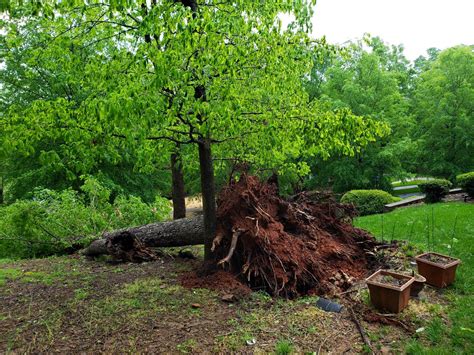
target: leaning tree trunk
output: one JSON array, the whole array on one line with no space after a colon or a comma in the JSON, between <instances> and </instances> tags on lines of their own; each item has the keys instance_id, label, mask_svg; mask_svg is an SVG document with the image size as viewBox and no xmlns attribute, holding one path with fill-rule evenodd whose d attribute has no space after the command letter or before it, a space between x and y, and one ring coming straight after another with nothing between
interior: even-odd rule
<instances>
[{"instance_id":1,"label":"leaning tree trunk","mask_svg":"<svg viewBox=\"0 0 474 355\"><path fill-rule=\"evenodd\" d=\"M190 245L196 245L205 243L205 238L203 222L203 218L201 216L190 219L181 219L169 222L157 223L114 231L104 234L104 238L94 241L86 248L81 253L87 256L97 256L110 253L107 247L107 240L124 233L130 234L138 239L145 247L176 247Z\"/></svg>"},{"instance_id":2,"label":"leaning tree trunk","mask_svg":"<svg viewBox=\"0 0 474 355\"><path fill-rule=\"evenodd\" d=\"M173 215L174 220L180 219L186 217L185 192L184 183L183 169L181 157L179 151L179 145L176 152L171 155L172 188Z\"/></svg>"},{"instance_id":3,"label":"leaning tree trunk","mask_svg":"<svg viewBox=\"0 0 474 355\"><path fill-rule=\"evenodd\" d=\"M4 186L3 179L4 178L0 177L0 204L1 206L4 202Z\"/></svg>"},{"instance_id":4,"label":"leaning tree trunk","mask_svg":"<svg viewBox=\"0 0 474 355\"><path fill-rule=\"evenodd\" d=\"M198 143L199 151L199 155L201 179L201 186L203 207L204 223L204 239L205 237L204 245L205 247L204 260L212 260L212 244L216 231L217 218L216 215L215 187L213 166L211 148L211 143L208 138L204 138Z\"/></svg>"}]
</instances>

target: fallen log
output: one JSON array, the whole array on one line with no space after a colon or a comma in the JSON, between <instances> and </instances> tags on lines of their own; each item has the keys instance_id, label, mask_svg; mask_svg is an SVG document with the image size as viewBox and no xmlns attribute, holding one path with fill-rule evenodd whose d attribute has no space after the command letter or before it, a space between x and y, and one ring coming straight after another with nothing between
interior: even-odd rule
<instances>
[{"instance_id":1,"label":"fallen log","mask_svg":"<svg viewBox=\"0 0 474 355\"><path fill-rule=\"evenodd\" d=\"M168 222L154 223L137 227L128 228L105 233L103 234L103 238L94 241L86 248L80 252L84 255L92 257L111 253L107 245L107 241L125 233L137 238L146 247L177 247L182 246L203 244L205 239L204 236L203 217L199 216L188 219L181 219Z\"/></svg>"}]
</instances>

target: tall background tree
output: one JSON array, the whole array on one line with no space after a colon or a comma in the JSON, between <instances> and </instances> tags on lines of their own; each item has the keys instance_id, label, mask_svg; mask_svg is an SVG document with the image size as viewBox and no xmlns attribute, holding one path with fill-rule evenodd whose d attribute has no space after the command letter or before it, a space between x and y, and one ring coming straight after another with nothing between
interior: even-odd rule
<instances>
[{"instance_id":1,"label":"tall background tree","mask_svg":"<svg viewBox=\"0 0 474 355\"><path fill-rule=\"evenodd\" d=\"M416 160L419 164L417 170L421 173L444 177L453 180L458 173L474 170L474 145L472 141L474 134L474 46L458 46L443 51L423 66L423 70L417 79L413 102L413 109L416 115L417 127L414 135L418 143L418 155Z\"/></svg>"},{"instance_id":2,"label":"tall background tree","mask_svg":"<svg viewBox=\"0 0 474 355\"><path fill-rule=\"evenodd\" d=\"M390 136L370 144L352 157L337 155L326 161L315 159L312 165L312 179L309 186L332 186L335 191L342 192L356 188L375 188L390 189L390 181L392 177L403 172L403 162L406 151L411 145L410 132L414 122L408 111L408 101L405 95L408 91L410 80L409 63L403 55L403 48L399 46L387 46L378 37L372 38L368 37L347 47L337 55L333 55L331 60L316 62L312 72L313 74L307 86L311 96L326 102L334 108L348 108L357 115L371 118L379 122L387 124L391 129Z\"/></svg>"}]
</instances>

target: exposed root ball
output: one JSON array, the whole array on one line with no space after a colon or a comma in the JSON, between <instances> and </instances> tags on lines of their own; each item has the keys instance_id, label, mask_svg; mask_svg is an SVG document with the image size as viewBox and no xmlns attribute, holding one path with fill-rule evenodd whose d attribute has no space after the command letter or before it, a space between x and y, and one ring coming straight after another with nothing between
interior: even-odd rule
<instances>
[{"instance_id":1,"label":"exposed root ball","mask_svg":"<svg viewBox=\"0 0 474 355\"><path fill-rule=\"evenodd\" d=\"M349 220L355 215L352 206L339 204L332 201L317 203L304 193L297 195L289 202L278 196L275 184L261 183L256 177L243 175L238 182L233 182L222 191L218 199L218 226L213 245L217 263L226 268L254 288L263 289L274 295L289 297L310 293L327 293L345 284L347 280L338 284L341 274L346 278L360 278L366 275L370 267L367 252L377 243L368 233L352 226Z\"/></svg>"}]
</instances>

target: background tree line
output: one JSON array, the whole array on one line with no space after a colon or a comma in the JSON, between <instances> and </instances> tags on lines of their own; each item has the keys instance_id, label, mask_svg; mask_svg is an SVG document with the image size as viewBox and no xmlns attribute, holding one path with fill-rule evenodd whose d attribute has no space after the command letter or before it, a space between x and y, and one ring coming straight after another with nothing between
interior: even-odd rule
<instances>
[{"instance_id":1,"label":"background tree line","mask_svg":"<svg viewBox=\"0 0 474 355\"><path fill-rule=\"evenodd\" d=\"M116 48L119 43L124 46L138 36L120 37L134 30L132 22L98 20L99 10L90 13L57 18L40 18L23 23L13 20L2 20L9 30L2 37L2 55L0 104L3 118L0 169L0 200L8 203L31 196L33 189L39 186L58 190L70 187L79 191L81 184L80 175L92 174L115 192L136 195L149 202L153 201L156 193L172 197L172 163L177 164L183 175L182 194L192 195L200 191L196 152L184 145L179 145L179 156L174 153L169 161L158 153L163 144L152 141L138 144L137 139L114 133L93 136L100 120L110 120L110 115L97 99L114 85L119 85L116 74L124 60L122 48ZM380 38L367 38L340 49L322 46L310 48L313 65L309 77L301 79L311 100L327 106L329 110L350 109L352 113L386 123L392 129L390 134L368 145L351 157L341 153L328 157L313 158L291 157L291 148L285 153L289 156L278 160L278 164L287 164L293 168L279 171L283 191L290 193L295 189L329 187L340 193L355 188L377 188L391 190L390 180L412 173L453 179L457 174L474 169L474 149L470 138L474 132L473 103L474 62L472 46L459 46L442 51L432 48L412 64L403 56L403 47L386 45ZM245 160L251 160L252 143L250 139L236 149L246 149L245 154L224 154L216 159L216 177L218 185L224 184L233 168ZM79 120L79 111L72 115L67 111L83 104L96 105L95 112L88 114L94 128L88 128L81 116L81 126L68 124ZM253 168L268 175L278 170L267 155L253 164ZM59 127L44 118L46 110L61 111L69 116ZM89 24L87 36L81 33L84 29L70 25L79 18ZM105 86L101 93L96 89L99 81ZM94 65L100 65L103 77L94 69ZM26 115L36 116L34 122L25 119ZM71 36L60 35L61 31L71 31ZM116 72L104 71L106 65ZM99 26L100 21L112 27Z\"/></svg>"},{"instance_id":2,"label":"background tree line","mask_svg":"<svg viewBox=\"0 0 474 355\"><path fill-rule=\"evenodd\" d=\"M390 191L392 180L412 174L447 178L454 182L456 175L474 169L474 148L472 140L474 129L473 97L474 93L474 60L473 46L458 46L441 51L433 48L427 50L427 56L421 56L412 64L403 56L403 47L386 45L379 37L367 38L347 46L342 54L326 58L315 65L307 86L311 96L328 102L334 107L347 107L357 114L371 117L388 124L392 130L389 135L366 147L353 157L332 156L328 161L314 160L311 165L312 173L310 179L305 181L307 187L329 186L339 193L355 189L377 188Z\"/></svg>"}]
</instances>

